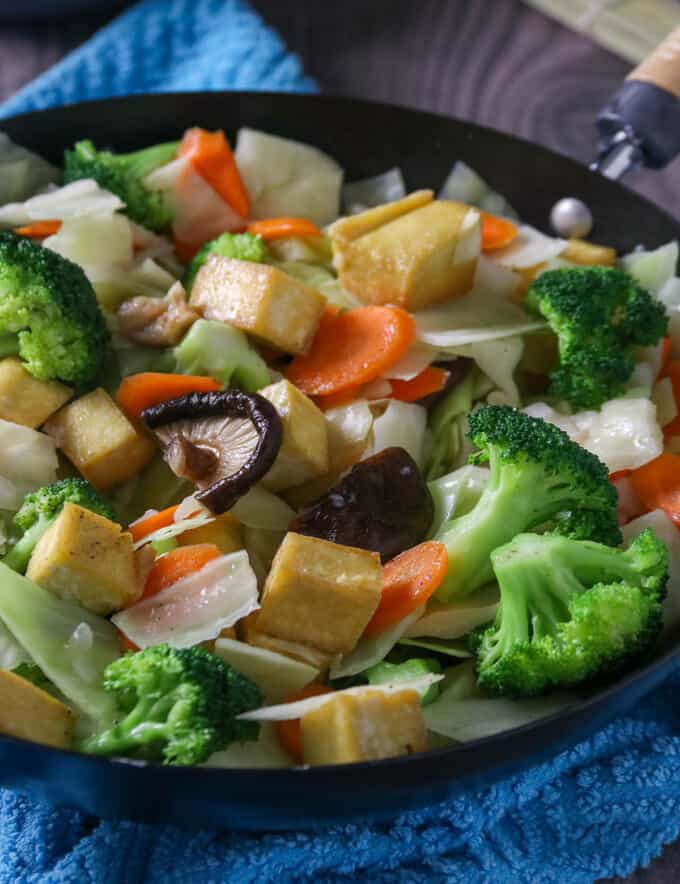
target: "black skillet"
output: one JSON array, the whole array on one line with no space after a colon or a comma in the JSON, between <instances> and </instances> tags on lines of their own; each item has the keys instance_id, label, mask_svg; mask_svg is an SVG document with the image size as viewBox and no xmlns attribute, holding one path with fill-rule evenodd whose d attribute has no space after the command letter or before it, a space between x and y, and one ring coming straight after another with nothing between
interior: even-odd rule
<instances>
[{"instance_id":1,"label":"black skillet","mask_svg":"<svg viewBox=\"0 0 680 884\"><path fill-rule=\"evenodd\" d=\"M421 755L344 767L274 770L175 768L130 761L107 761L0 736L0 783L33 795L100 815L214 828L293 829L344 819L377 819L455 795L464 785L488 783L575 743L626 711L679 666L680 641L662 648L652 662L563 713L500 735ZM680 224L653 204L567 158L517 138L471 124L426 113L349 99L260 93L201 93L131 97L78 105L0 121L0 127L16 141L59 163L63 149L84 136L123 152L175 137L192 124L234 133L243 124L315 144L340 160L350 181L400 165L409 188L440 186L455 159L466 161L504 195L526 221L546 230L552 204L565 195L579 197L590 206L596 219L592 239L626 252L641 242L652 248L680 236Z\"/></svg>"}]
</instances>

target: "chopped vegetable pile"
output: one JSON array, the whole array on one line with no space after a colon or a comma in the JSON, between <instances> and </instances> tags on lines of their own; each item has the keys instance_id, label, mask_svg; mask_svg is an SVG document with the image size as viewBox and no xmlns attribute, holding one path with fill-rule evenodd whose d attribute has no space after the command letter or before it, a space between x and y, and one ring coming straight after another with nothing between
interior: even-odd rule
<instances>
[{"instance_id":1,"label":"chopped vegetable pile","mask_svg":"<svg viewBox=\"0 0 680 884\"><path fill-rule=\"evenodd\" d=\"M80 752L174 765L267 766L341 764L396 756L497 733L556 712L644 661L680 618L680 288L677 243L652 244L621 257L609 245L553 237L522 223L507 201L460 161L439 190L408 191L400 169L345 185L339 163L316 148L251 129L240 129L233 145L224 133L194 127L173 141L122 154L86 138L65 151L61 173L0 135L0 173L22 156L22 181L2 187L0 231L0 733Z\"/></svg>"}]
</instances>

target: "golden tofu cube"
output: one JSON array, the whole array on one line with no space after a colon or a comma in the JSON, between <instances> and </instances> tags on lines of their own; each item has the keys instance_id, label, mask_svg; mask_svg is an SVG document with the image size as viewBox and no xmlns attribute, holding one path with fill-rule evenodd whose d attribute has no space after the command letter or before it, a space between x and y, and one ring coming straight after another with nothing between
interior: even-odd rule
<instances>
[{"instance_id":1,"label":"golden tofu cube","mask_svg":"<svg viewBox=\"0 0 680 884\"><path fill-rule=\"evenodd\" d=\"M96 488L103 491L130 478L142 469L152 458L157 448L152 439L132 424L106 391L99 388L67 404L45 424L44 430L53 437L57 445L80 472Z\"/></svg>"},{"instance_id":2,"label":"golden tofu cube","mask_svg":"<svg viewBox=\"0 0 680 884\"><path fill-rule=\"evenodd\" d=\"M477 261L481 246L481 227L479 211L459 202L432 199L432 191L420 191L400 200L336 222L329 229L334 255L334 265L338 272L341 285L366 304L397 304L409 310L416 310L461 296L472 288Z\"/></svg>"},{"instance_id":3,"label":"golden tofu cube","mask_svg":"<svg viewBox=\"0 0 680 884\"><path fill-rule=\"evenodd\" d=\"M423 751L427 748L425 728L418 692L405 689L391 694L368 690L356 695L338 694L316 709L303 716L301 722L303 753L305 762L313 765L342 764L386 758Z\"/></svg>"},{"instance_id":4,"label":"golden tofu cube","mask_svg":"<svg viewBox=\"0 0 680 884\"><path fill-rule=\"evenodd\" d=\"M121 609L135 601L140 594L141 586L131 535L123 531L119 525L99 515L72 503L66 503L56 520L49 526L36 545L28 565L26 576L58 597L72 601L95 613L105 615Z\"/></svg>"},{"instance_id":5,"label":"golden tofu cube","mask_svg":"<svg viewBox=\"0 0 680 884\"><path fill-rule=\"evenodd\" d=\"M14 737L59 748L70 748L74 723L74 715L67 706L27 680L8 670L0 669L0 733Z\"/></svg>"},{"instance_id":6,"label":"golden tofu cube","mask_svg":"<svg viewBox=\"0 0 680 884\"><path fill-rule=\"evenodd\" d=\"M226 555L244 548L242 525L229 513L224 513L211 522L201 526L185 531L176 538L180 545L213 544L218 547L222 554Z\"/></svg>"},{"instance_id":7,"label":"golden tofu cube","mask_svg":"<svg viewBox=\"0 0 680 884\"><path fill-rule=\"evenodd\" d=\"M279 638L309 644L331 654L347 653L355 646L378 605L382 589L382 569L379 555L365 550L336 544L316 538L289 532L276 553L264 587L256 628L260 631Z\"/></svg>"},{"instance_id":8,"label":"golden tofu cube","mask_svg":"<svg viewBox=\"0 0 680 884\"><path fill-rule=\"evenodd\" d=\"M257 392L272 403L282 420L283 428L283 439L276 461L263 480L263 485L273 491L278 491L301 484L326 473L328 466L328 436L324 415L309 398L290 382L284 379Z\"/></svg>"},{"instance_id":9,"label":"golden tofu cube","mask_svg":"<svg viewBox=\"0 0 680 884\"><path fill-rule=\"evenodd\" d=\"M573 238L569 239L566 247L559 257L580 265L591 265L614 266L617 259L617 254L614 248L594 244L580 239Z\"/></svg>"},{"instance_id":10,"label":"golden tofu cube","mask_svg":"<svg viewBox=\"0 0 680 884\"><path fill-rule=\"evenodd\" d=\"M212 254L199 272L192 287L190 304L207 319L226 322L255 337L266 344L292 354L300 354L307 351L316 332L326 301L320 293L273 266L228 258Z\"/></svg>"},{"instance_id":11,"label":"golden tofu cube","mask_svg":"<svg viewBox=\"0 0 680 884\"><path fill-rule=\"evenodd\" d=\"M56 381L46 381L35 378L25 369L20 359L13 356L0 360L0 419L23 425L35 429L41 426L47 419L70 399L73 393L70 388Z\"/></svg>"},{"instance_id":12,"label":"golden tofu cube","mask_svg":"<svg viewBox=\"0 0 680 884\"><path fill-rule=\"evenodd\" d=\"M248 644L256 646L281 654L290 658L310 665L317 669L322 677L326 673L338 655L330 655L308 645L298 642L287 641L259 631L256 627L258 613L257 611L238 622L238 638Z\"/></svg>"}]
</instances>

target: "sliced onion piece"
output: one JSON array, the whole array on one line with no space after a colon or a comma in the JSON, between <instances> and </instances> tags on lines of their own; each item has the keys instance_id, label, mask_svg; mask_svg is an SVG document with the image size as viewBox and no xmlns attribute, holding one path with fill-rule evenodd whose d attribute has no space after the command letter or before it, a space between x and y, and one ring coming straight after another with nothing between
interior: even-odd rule
<instances>
[{"instance_id":1,"label":"sliced onion piece","mask_svg":"<svg viewBox=\"0 0 680 884\"><path fill-rule=\"evenodd\" d=\"M217 637L221 631L259 608L257 581L246 552L240 551L214 559L199 570L178 581L155 595L141 601L113 616L112 621L138 647L143 648L166 642L174 648L185 648Z\"/></svg>"},{"instance_id":2,"label":"sliced onion piece","mask_svg":"<svg viewBox=\"0 0 680 884\"><path fill-rule=\"evenodd\" d=\"M422 697L431 685L442 680L445 677L441 674L428 674L409 681L401 681L397 683L387 683L379 685L364 685L330 693L311 697L290 703L264 707L244 713L237 717L241 720L266 721L281 721L298 719L310 712L324 705L336 696L355 696L377 691L385 694L389 694L405 690L414 690Z\"/></svg>"},{"instance_id":3,"label":"sliced onion piece","mask_svg":"<svg viewBox=\"0 0 680 884\"><path fill-rule=\"evenodd\" d=\"M519 227L517 236L510 245L494 251L490 257L494 261L506 267L521 269L532 267L558 257L564 250L567 244L565 240L548 236L528 225L523 225Z\"/></svg>"}]
</instances>

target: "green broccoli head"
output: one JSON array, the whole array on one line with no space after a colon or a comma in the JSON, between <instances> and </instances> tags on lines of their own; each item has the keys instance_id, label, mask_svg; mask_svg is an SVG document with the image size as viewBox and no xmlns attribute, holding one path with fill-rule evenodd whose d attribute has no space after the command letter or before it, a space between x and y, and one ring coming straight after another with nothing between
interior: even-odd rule
<instances>
[{"instance_id":1,"label":"green broccoli head","mask_svg":"<svg viewBox=\"0 0 680 884\"><path fill-rule=\"evenodd\" d=\"M18 538L2 561L14 570L21 572L25 570L36 544L61 511L66 502L71 502L116 522L116 515L111 504L104 498L86 481L80 478L70 477L43 487L27 495L13 519L13 532Z\"/></svg>"},{"instance_id":2,"label":"green broccoli head","mask_svg":"<svg viewBox=\"0 0 680 884\"><path fill-rule=\"evenodd\" d=\"M204 244L198 251L187 267L183 281L186 291L190 292L196 275L211 254L215 254L234 259L259 263L266 263L270 258L269 250L261 236L248 233L232 233L226 232L211 241Z\"/></svg>"},{"instance_id":3,"label":"green broccoli head","mask_svg":"<svg viewBox=\"0 0 680 884\"><path fill-rule=\"evenodd\" d=\"M110 336L91 284L80 267L56 253L26 238L0 231L0 350L4 356L12 352L19 353L30 373L41 379L55 379L80 385L93 383L106 359Z\"/></svg>"},{"instance_id":4,"label":"green broccoli head","mask_svg":"<svg viewBox=\"0 0 680 884\"><path fill-rule=\"evenodd\" d=\"M233 742L258 739L259 727L256 722L238 721L237 715L261 706L263 698L259 688L249 679L203 648L174 649L164 644L127 654L109 665L104 673L104 688L114 696L121 715L120 720L109 729L86 740L80 747L85 752L102 755L127 755L162 761L167 764L193 765L202 763L212 754Z\"/></svg>"},{"instance_id":5,"label":"green broccoli head","mask_svg":"<svg viewBox=\"0 0 680 884\"><path fill-rule=\"evenodd\" d=\"M495 624L472 635L471 644L476 654L480 686L498 694L510 696L532 696L550 689L571 686L619 672L649 649L662 628L662 603L667 577L667 547L647 529L624 550L588 541L580 541L555 535L522 534L492 554L493 569L499 583L501 600Z\"/></svg>"},{"instance_id":6,"label":"green broccoli head","mask_svg":"<svg viewBox=\"0 0 680 884\"><path fill-rule=\"evenodd\" d=\"M81 179L93 179L103 188L117 195L126 205L125 213L133 220L151 230L163 232L170 228L173 218L172 209L163 193L151 190L145 186L144 179L157 168L170 162L177 154L179 142L164 143L128 154L117 154L107 151L99 151L90 140L82 140L64 153L64 182L68 183Z\"/></svg>"},{"instance_id":7,"label":"green broccoli head","mask_svg":"<svg viewBox=\"0 0 680 884\"><path fill-rule=\"evenodd\" d=\"M613 543L621 542L617 521L617 493L609 481L607 468L592 454L574 442L556 426L507 406L485 406L470 415L468 434L479 450L470 460L479 463L488 462L490 471L489 479L480 499L470 512L446 522L434 537L448 548L449 564L447 576L437 591L438 599L447 600L454 596L469 593L493 579L491 553L520 533L542 526L557 526L567 535Z\"/></svg>"},{"instance_id":8,"label":"green broccoli head","mask_svg":"<svg viewBox=\"0 0 680 884\"><path fill-rule=\"evenodd\" d=\"M634 368L633 347L655 345L666 332L667 320L663 305L638 285L632 276L619 268L591 266L559 269L546 272L537 277L529 288L525 301L526 308L544 315L558 339L559 363L550 376L550 393L580 408L598 408L606 401L621 393Z\"/></svg>"}]
</instances>

